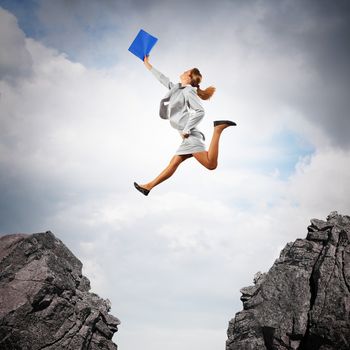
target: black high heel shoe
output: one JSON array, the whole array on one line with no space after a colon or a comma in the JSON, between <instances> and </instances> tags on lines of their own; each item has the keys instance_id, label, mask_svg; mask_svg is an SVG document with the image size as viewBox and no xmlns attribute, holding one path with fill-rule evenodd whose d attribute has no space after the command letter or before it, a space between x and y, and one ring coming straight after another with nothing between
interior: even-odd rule
<instances>
[{"instance_id":1,"label":"black high heel shoe","mask_svg":"<svg viewBox=\"0 0 350 350\"><path fill-rule=\"evenodd\" d=\"M214 121L214 127L220 125L227 124L229 126L234 126L238 125L234 122L229 120L217 120L219 121Z\"/></svg>"},{"instance_id":2,"label":"black high heel shoe","mask_svg":"<svg viewBox=\"0 0 350 350\"><path fill-rule=\"evenodd\" d=\"M148 195L150 191L151 190L144 189L146 188L143 188L136 183L135 181L134 184L134 185L136 189L146 196L148 196Z\"/></svg>"}]
</instances>

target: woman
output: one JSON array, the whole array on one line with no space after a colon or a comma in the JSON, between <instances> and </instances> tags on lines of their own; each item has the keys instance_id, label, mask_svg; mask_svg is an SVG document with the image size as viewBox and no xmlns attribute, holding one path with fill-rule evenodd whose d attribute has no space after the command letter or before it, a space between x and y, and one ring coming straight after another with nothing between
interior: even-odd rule
<instances>
[{"instance_id":1,"label":"woman","mask_svg":"<svg viewBox=\"0 0 350 350\"><path fill-rule=\"evenodd\" d=\"M144 64L163 85L169 89L167 95L161 100L160 107L160 117L164 119L169 119L171 126L178 131L183 140L180 146L171 160L169 164L155 179L150 182L140 185L134 182L135 188L143 194L147 196L153 188L173 175L176 170L181 163L192 156L205 167L210 170L216 169L217 165L220 136L223 130L230 126L236 125L234 122L226 120L214 121L214 130L208 151L206 151L204 141L204 136L197 128L197 126L204 116L204 110L200 102L199 98L206 100L210 98L215 91L215 87L209 87L204 90L201 89L199 85L202 79L200 71L196 68L186 71L180 75L180 83L174 84L166 77L152 66L149 62L149 57L145 55Z\"/></svg>"}]
</instances>

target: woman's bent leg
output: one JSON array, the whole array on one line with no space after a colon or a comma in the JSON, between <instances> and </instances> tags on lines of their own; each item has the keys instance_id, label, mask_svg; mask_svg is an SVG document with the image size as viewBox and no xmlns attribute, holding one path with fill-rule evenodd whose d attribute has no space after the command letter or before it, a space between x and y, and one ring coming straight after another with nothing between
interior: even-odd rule
<instances>
[{"instance_id":1,"label":"woman's bent leg","mask_svg":"<svg viewBox=\"0 0 350 350\"><path fill-rule=\"evenodd\" d=\"M167 179L172 176L180 164L185 160L193 156L191 155L175 155L171 160L169 164L155 179L148 183L141 185L140 186L145 189L150 190Z\"/></svg>"},{"instance_id":2,"label":"woman's bent leg","mask_svg":"<svg viewBox=\"0 0 350 350\"><path fill-rule=\"evenodd\" d=\"M208 169L212 170L216 169L218 164L219 144L221 134L224 128L222 127L215 127L213 133L212 137L208 151L206 151L195 153L193 155L196 160Z\"/></svg>"}]
</instances>

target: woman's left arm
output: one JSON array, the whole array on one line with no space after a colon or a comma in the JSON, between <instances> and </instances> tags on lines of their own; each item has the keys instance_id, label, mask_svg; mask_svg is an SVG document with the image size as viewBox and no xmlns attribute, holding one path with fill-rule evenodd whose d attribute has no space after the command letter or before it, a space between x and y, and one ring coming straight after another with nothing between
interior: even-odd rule
<instances>
[{"instance_id":1,"label":"woman's left arm","mask_svg":"<svg viewBox=\"0 0 350 350\"><path fill-rule=\"evenodd\" d=\"M191 89L186 90L188 103L190 108L193 112L190 111L190 116L182 133L185 135L187 135L191 134L191 130L197 126L203 118L205 113L204 114L204 109L199 100L199 98L196 92L193 88L189 88Z\"/></svg>"}]
</instances>

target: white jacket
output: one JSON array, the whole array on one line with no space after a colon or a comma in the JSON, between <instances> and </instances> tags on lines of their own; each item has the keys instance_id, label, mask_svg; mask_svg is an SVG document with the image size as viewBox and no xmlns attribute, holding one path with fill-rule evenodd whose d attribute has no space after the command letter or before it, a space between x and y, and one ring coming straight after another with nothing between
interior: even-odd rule
<instances>
[{"instance_id":1,"label":"white jacket","mask_svg":"<svg viewBox=\"0 0 350 350\"><path fill-rule=\"evenodd\" d=\"M160 106L159 114L162 119L169 119L171 126L179 131L183 134L198 135L198 133L205 137L196 127L204 117L204 109L201 104L195 88L190 85L181 86L181 83L176 84L172 83L169 79L156 69L153 66L150 71L169 91L161 101Z\"/></svg>"}]
</instances>

